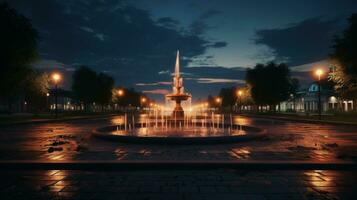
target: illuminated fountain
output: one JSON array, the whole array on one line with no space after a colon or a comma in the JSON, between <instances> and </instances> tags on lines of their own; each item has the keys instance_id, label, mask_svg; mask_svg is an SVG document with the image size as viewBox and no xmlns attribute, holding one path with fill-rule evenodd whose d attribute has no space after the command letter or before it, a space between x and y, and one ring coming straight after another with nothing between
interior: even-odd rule
<instances>
[{"instance_id":1,"label":"illuminated fountain","mask_svg":"<svg viewBox=\"0 0 357 200\"><path fill-rule=\"evenodd\" d=\"M181 105L182 101L186 101L191 99L191 95L184 92L183 79L180 74L179 53L177 50L175 69L173 80L173 92L165 96L167 101L169 100L175 103L174 109L170 108L170 114L166 116L165 111L169 108L159 105L155 105L147 114L118 116L115 120L112 121L113 125L99 128L93 131L94 136L102 139L106 139L111 141L115 141L131 143L142 143L146 144L150 143L171 144L201 144L226 143L244 141L258 138L265 135L267 131L255 127L247 126L235 122L233 115L216 114L207 110L203 111L201 106L193 106L189 113L185 113Z\"/></svg>"},{"instance_id":2,"label":"illuminated fountain","mask_svg":"<svg viewBox=\"0 0 357 200\"><path fill-rule=\"evenodd\" d=\"M172 117L177 120L181 120L184 119L184 111L181 105L181 101L185 101L192 97L191 96L190 94L184 92L183 81L182 77L180 75L179 53L179 52L180 51L177 51L175 67L175 70L173 80L173 93L166 95L166 98L175 102L175 107L172 114Z\"/></svg>"}]
</instances>

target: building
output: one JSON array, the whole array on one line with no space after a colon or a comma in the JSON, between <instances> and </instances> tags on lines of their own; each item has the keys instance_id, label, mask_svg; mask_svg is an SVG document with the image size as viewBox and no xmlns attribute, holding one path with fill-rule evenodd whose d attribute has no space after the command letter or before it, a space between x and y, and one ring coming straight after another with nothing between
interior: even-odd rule
<instances>
[{"instance_id":1,"label":"building","mask_svg":"<svg viewBox=\"0 0 357 200\"><path fill-rule=\"evenodd\" d=\"M280 103L280 107L282 111L291 112L318 113L318 85L315 81L314 83L310 84L308 88L304 90L298 92L295 96L293 95L290 96L289 100ZM355 105L353 105L353 101L344 99L338 97L334 91L332 86L326 82L321 84L321 106L322 112L345 112L352 111Z\"/></svg>"}]
</instances>

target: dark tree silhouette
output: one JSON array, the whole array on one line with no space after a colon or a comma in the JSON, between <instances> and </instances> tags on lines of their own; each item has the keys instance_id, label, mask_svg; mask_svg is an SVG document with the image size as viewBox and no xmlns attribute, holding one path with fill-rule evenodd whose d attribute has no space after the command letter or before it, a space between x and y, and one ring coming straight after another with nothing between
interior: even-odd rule
<instances>
[{"instance_id":1,"label":"dark tree silhouette","mask_svg":"<svg viewBox=\"0 0 357 200\"><path fill-rule=\"evenodd\" d=\"M219 95L222 99L222 106L224 107L233 106L235 103L237 98L236 95L236 89L235 87L231 87L229 88L222 88L219 93Z\"/></svg>"},{"instance_id":2,"label":"dark tree silhouette","mask_svg":"<svg viewBox=\"0 0 357 200\"><path fill-rule=\"evenodd\" d=\"M114 96L114 103L118 104L120 106L134 106L138 107L141 106L141 98L145 98L146 100L146 105L147 107L147 103L150 102L149 98L146 96L136 91L132 88L128 89L120 87L123 91L124 89L124 94L123 96L119 96L116 91L113 92Z\"/></svg>"},{"instance_id":3,"label":"dark tree silhouette","mask_svg":"<svg viewBox=\"0 0 357 200\"><path fill-rule=\"evenodd\" d=\"M75 97L85 105L85 108L87 111L89 103L93 103L97 100L96 96L96 92L98 87L98 81L96 72L86 66L82 66L75 70L75 71L72 76L72 90L74 94Z\"/></svg>"},{"instance_id":4,"label":"dark tree silhouette","mask_svg":"<svg viewBox=\"0 0 357 200\"><path fill-rule=\"evenodd\" d=\"M88 105L92 103L97 103L101 105L102 111L104 106L110 104L112 100L112 95L113 95L112 91L114 87L114 79L110 76L103 73L97 73L93 70L86 66L81 66L73 73L72 88L73 93L75 97L85 105L85 109L88 110Z\"/></svg>"},{"instance_id":5,"label":"dark tree silhouette","mask_svg":"<svg viewBox=\"0 0 357 200\"><path fill-rule=\"evenodd\" d=\"M349 26L343 33L342 37L336 37L333 47L333 51L330 56L335 65L335 69L330 73L330 77L336 84L336 89L343 97L353 99L354 103L354 109L357 110L357 52L357 12L349 17Z\"/></svg>"},{"instance_id":6,"label":"dark tree silhouette","mask_svg":"<svg viewBox=\"0 0 357 200\"><path fill-rule=\"evenodd\" d=\"M246 80L251 89L251 95L254 101L258 105L270 105L270 108L275 111L276 105L280 102L288 99L292 89L292 81L290 75L290 71L287 65L283 64L283 63L278 65L273 62L271 62L265 65L261 64L257 64L253 69L247 69Z\"/></svg>"},{"instance_id":7,"label":"dark tree silhouette","mask_svg":"<svg viewBox=\"0 0 357 200\"><path fill-rule=\"evenodd\" d=\"M7 3L0 3L0 27L2 27L0 34L0 71L1 69L0 78L0 96L8 102L10 111L12 102L17 95L23 91L29 80L28 77L33 71L29 64L37 58L37 45L38 35L36 30L32 26L29 20L22 15L18 14L15 10L10 8Z\"/></svg>"},{"instance_id":8,"label":"dark tree silhouette","mask_svg":"<svg viewBox=\"0 0 357 200\"><path fill-rule=\"evenodd\" d=\"M96 98L95 96L96 102L97 102L102 105L102 112L103 110L103 106L108 104L111 103L112 97L112 90L114 87L114 79L110 76L107 75L103 73L99 73L97 76L97 82L95 90L94 89L95 94Z\"/></svg>"}]
</instances>

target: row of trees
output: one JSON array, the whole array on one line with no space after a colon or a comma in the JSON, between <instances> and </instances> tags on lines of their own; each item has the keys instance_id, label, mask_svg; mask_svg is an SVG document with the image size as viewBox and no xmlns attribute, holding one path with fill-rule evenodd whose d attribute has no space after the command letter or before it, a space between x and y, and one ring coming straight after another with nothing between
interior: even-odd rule
<instances>
[{"instance_id":1,"label":"row of trees","mask_svg":"<svg viewBox=\"0 0 357 200\"><path fill-rule=\"evenodd\" d=\"M114 85L114 79L110 76L103 73L98 73L86 66L81 66L73 72L72 83L72 87L73 97L77 100L84 105L85 109L88 110L89 106L93 104L93 103L98 104L102 107L110 105L117 104L117 106L141 106L141 101L140 103L141 98L145 98L147 102L149 101L147 97L138 92L133 89L128 89L119 87L115 88Z\"/></svg>"},{"instance_id":2,"label":"row of trees","mask_svg":"<svg viewBox=\"0 0 357 200\"><path fill-rule=\"evenodd\" d=\"M86 66L81 66L74 72L72 82L72 90L75 98L83 103L87 110L89 105L95 102L101 105L102 107L110 103L112 99L112 91L114 87L114 79L111 77L103 73L98 73Z\"/></svg>"},{"instance_id":3,"label":"row of trees","mask_svg":"<svg viewBox=\"0 0 357 200\"><path fill-rule=\"evenodd\" d=\"M290 71L287 65L282 63L278 64L271 62L265 65L263 64L258 64L252 69L248 69L246 75L246 81L250 88L250 94L256 105L269 105L270 109L275 111L276 105L279 105L279 103L288 99L291 95L295 96L297 91L299 87L299 83L298 79L292 78L290 74Z\"/></svg>"},{"instance_id":4,"label":"row of trees","mask_svg":"<svg viewBox=\"0 0 357 200\"><path fill-rule=\"evenodd\" d=\"M234 87L226 88L222 88L219 93L219 97L221 98L221 102L215 102L215 99L209 95L208 102L212 105L227 107L231 107L238 103L241 105L258 105L262 106L269 105L270 109L275 110L276 106L282 101L287 100L292 95L296 95L297 91L299 87L299 83L298 79L292 78L290 74L290 71L287 65L283 63L277 64L273 62L270 62L266 64L257 64L253 69L247 69L246 76L246 82L248 86L244 88L238 88ZM241 92L238 94L239 90Z\"/></svg>"}]
</instances>

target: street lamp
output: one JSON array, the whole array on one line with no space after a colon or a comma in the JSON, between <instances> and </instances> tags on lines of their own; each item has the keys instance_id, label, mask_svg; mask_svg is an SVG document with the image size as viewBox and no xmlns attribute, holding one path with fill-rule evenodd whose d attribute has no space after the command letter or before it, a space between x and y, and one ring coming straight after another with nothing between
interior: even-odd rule
<instances>
[{"instance_id":1,"label":"street lamp","mask_svg":"<svg viewBox=\"0 0 357 200\"><path fill-rule=\"evenodd\" d=\"M53 73L51 77L55 85L55 118L59 117L58 116L58 101L57 103L58 97L58 84L61 79L61 75L59 73L55 72L56 73Z\"/></svg>"},{"instance_id":2,"label":"street lamp","mask_svg":"<svg viewBox=\"0 0 357 200\"><path fill-rule=\"evenodd\" d=\"M243 94L243 91L242 90L238 90L237 93L238 102L239 112L241 112L241 98Z\"/></svg>"},{"instance_id":3,"label":"street lamp","mask_svg":"<svg viewBox=\"0 0 357 200\"><path fill-rule=\"evenodd\" d=\"M49 111L49 99L50 93L47 92L46 95L46 111Z\"/></svg>"},{"instance_id":4,"label":"street lamp","mask_svg":"<svg viewBox=\"0 0 357 200\"><path fill-rule=\"evenodd\" d=\"M217 96L215 100L219 107L219 110L222 104L222 98L218 97Z\"/></svg>"},{"instance_id":5,"label":"street lamp","mask_svg":"<svg viewBox=\"0 0 357 200\"><path fill-rule=\"evenodd\" d=\"M319 120L321 120L321 111L322 113L321 109L322 111L321 104L321 77L324 73L325 72L321 69L317 69L315 72L315 74L316 74L318 78L318 83L317 81L318 85L318 110Z\"/></svg>"},{"instance_id":6,"label":"street lamp","mask_svg":"<svg viewBox=\"0 0 357 200\"><path fill-rule=\"evenodd\" d=\"M119 89L118 92L118 96L120 96L120 97L124 95L124 90L123 89Z\"/></svg>"}]
</instances>

